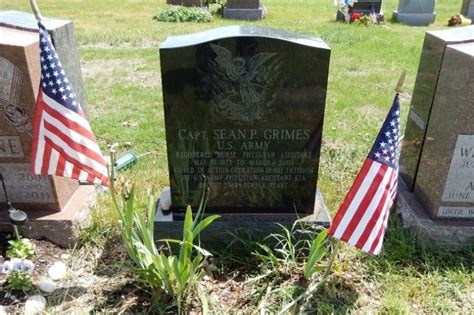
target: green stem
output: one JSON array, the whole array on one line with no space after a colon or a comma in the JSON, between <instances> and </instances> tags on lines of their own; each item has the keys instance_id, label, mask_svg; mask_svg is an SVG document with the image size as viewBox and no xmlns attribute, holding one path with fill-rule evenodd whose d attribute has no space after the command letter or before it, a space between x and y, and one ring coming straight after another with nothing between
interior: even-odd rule
<instances>
[{"instance_id":1,"label":"green stem","mask_svg":"<svg viewBox=\"0 0 474 315\"><path fill-rule=\"evenodd\" d=\"M326 283L327 279L329 278L331 269L339 250L341 243L338 239L332 239L334 246L334 248L325 271L320 281L311 286L295 299L290 303L284 306L277 314L279 315L283 314L288 311L293 307L301 300L317 290Z\"/></svg>"}]
</instances>

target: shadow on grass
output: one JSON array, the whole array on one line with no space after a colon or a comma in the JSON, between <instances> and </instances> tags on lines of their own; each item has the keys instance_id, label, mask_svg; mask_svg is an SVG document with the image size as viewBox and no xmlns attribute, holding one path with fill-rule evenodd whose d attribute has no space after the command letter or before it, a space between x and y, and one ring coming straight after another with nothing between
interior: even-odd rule
<instances>
[{"instance_id":1,"label":"shadow on grass","mask_svg":"<svg viewBox=\"0 0 474 315\"><path fill-rule=\"evenodd\" d=\"M335 277L322 288L306 299L301 309L301 314L350 314L359 297L359 292L352 284L342 277Z\"/></svg>"},{"instance_id":2,"label":"shadow on grass","mask_svg":"<svg viewBox=\"0 0 474 315\"><path fill-rule=\"evenodd\" d=\"M388 227L385 238L384 247L381 255L377 257L366 256L366 260L370 267L376 268L379 272L395 270L397 269L401 270L406 267L411 267L421 273L429 273L433 271L451 271L453 270L472 271L473 267L472 263L474 260L474 244L468 243L462 247L455 251L451 251L417 244L415 234L409 230L405 229L399 217L393 214L389 220Z\"/></svg>"}]
</instances>

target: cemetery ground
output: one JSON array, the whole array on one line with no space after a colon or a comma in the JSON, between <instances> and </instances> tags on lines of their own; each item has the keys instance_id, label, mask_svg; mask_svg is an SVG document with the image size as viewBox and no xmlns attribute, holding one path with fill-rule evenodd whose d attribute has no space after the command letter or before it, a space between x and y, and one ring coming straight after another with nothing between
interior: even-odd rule
<instances>
[{"instance_id":1,"label":"cemetery ground","mask_svg":"<svg viewBox=\"0 0 474 315\"><path fill-rule=\"evenodd\" d=\"M129 149L143 155L133 167L118 174L118 188L135 184L139 203L147 203L149 190L153 187L158 191L168 184L165 132L158 47L167 36L191 33L225 25L241 24L260 25L321 37L332 49L320 169L318 183L330 212L334 214L352 183L380 127L394 95L393 90L402 71L408 71L401 99L405 123L425 32L446 27L448 17L460 11L460 0L438 1L436 22L428 27L410 27L389 21L391 12L396 9L397 1L385 1L383 7L387 21L381 26L366 27L335 22L335 8L330 1L302 0L263 0L270 14L263 21L253 22L223 20L216 15L211 23L162 23L152 18L164 9L164 1L70 1L44 0L39 2L43 15L73 20L81 58L82 73L85 81L88 103L88 116L102 149L106 152L108 145L117 142L119 155ZM455 253L418 247L414 238L394 216L390 221L382 254L377 257L369 256L344 245L333 267L333 275L323 288L304 301L308 313L472 313L474 309L473 245ZM109 195L103 194L93 212L91 227L81 232L82 245L69 250L61 249L45 241L36 241L39 266L34 273L37 278L44 273L48 263L62 258L69 266L66 278L60 281L58 290L46 296L50 313L79 312L175 312L176 308L167 309L174 301L153 301L143 285L134 281L132 264L121 241L117 215L112 206ZM211 313L256 313L260 310L275 312L300 294L307 285L302 275L303 257L293 257L289 246L285 251L286 256L262 251L263 240L237 240L242 243L238 251L231 248L215 251L209 273L196 289L190 291L183 304L184 312L202 313L204 304ZM30 11L27 1L9 1L1 0L0 9ZM2 292L0 299L6 311L21 311L21 306ZM5 250L5 236L0 237L0 250Z\"/></svg>"}]
</instances>

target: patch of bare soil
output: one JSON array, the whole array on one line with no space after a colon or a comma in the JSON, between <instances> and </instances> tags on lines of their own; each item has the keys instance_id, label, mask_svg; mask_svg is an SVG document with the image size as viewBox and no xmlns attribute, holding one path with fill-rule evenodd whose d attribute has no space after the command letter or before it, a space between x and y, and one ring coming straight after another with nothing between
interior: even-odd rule
<instances>
[{"instance_id":1,"label":"patch of bare soil","mask_svg":"<svg viewBox=\"0 0 474 315\"><path fill-rule=\"evenodd\" d=\"M102 249L89 246L70 250L59 247L47 241L39 240L31 240L36 245L37 255L33 260L35 267L32 278L33 288L25 292L19 291L11 292L6 289L6 275L0 275L0 304L7 314L21 314L27 297L36 294L41 294L46 298L48 306L47 312L62 314L67 313L80 313L104 310L115 313L127 312L138 313L145 311L149 306L149 296L142 290L132 285L132 275L128 272L126 254L118 240L108 242ZM63 261L67 266L67 273L65 278L55 282L56 290L49 294L40 291L36 286L41 279L47 277L47 269L56 261ZM4 257L7 247L7 235L0 235L0 251Z\"/></svg>"},{"instance_id":2,"label":"patch of bare soil","mask_svg":"<svg viewBox=\"0 0 474 315\"><path fill-rule=\"evenodd\" d=\"M59 247L47 241L39 240L32 240L36 246L37 252L37 256L33 259L35 266L32 278L33 283L37 283L43 275L47 274L47 270L52 264L55 261L61 260L61 256L68 255L67 250ZM22 291L14 292L9 292L6 288L6 275L0 273L0 305L5 306L5 310L8 314L13 313L21 313L22 304L26 299L27 296ZM3 262L8 245L8 241L10 238L10 234L0 234L0 252Z\"/></svg>"},{"instance_id":3,"label":"patch of bare soil","mask_svg":"<svg viewBox=\"0 0 474 315\"><path fill-rule=\"evenodd\" d=\"M145 39L141 43L137 44L133 44L129 42L126 42L112 45L110 44L104 43L100 43L81 45L81 48L92 49L124 49L145 48L155 48L153 47L159 48L162 42L158 41L154 41Z\"/></svg>"},{"instance_id":4,"label":"patch of bare soil","mask_svg":"<svg viewBox=\"0 0 474 315\"><path fill-rule=\"evenodd\" d=\"M161 83L161 77L158 71L154 71L142 70L144 63L141 59L98 59L100 60L82 61L81 64L82 74L84 78L93 80L102 86L106 85L127 84L132 84L144 87L158 87Z\"/></svg>"}]
</instances>

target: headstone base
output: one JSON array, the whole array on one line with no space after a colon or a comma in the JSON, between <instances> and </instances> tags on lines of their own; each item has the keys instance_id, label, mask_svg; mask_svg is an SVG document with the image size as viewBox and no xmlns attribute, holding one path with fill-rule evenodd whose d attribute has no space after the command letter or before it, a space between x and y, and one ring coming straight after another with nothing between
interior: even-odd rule
<instances>
[{"instance_id":1,"label":"headstone base","mask_svg":"<svg viewBox=\"0 0 474 315\"><path fill-rule=\"evenodd\" d=\"M423 208L417 200L413 193L409 192L402 178L399 176L399 194L397 204L397 213L401 216L404 226L414 231L416 235L418 244L450 250L454 250L458 249L469 242L474 240L474 225L472 221L471 222L456 220L434 220L428 216Z\"/></svg>"},{"instance_id":2,"label":"headstone base","mask_svg":"<svg viewBox=\"0 0 474 315\"><path fill-rule=\"evenodd\" d=\"M426 26L434 22L436 17L436 13L431 14L431 13L424 14L416 13L401 13L397 11L393 11L392 19L411 26Z\"/></svg>"},{"instance_id":3,"label":"headstone base","mask_svg":"<svg viewBox=\"0 0 474 315\"><path fill-rule=\"evenodd\" d=\"M56 213L36 211L25 211L28 216L28 222L19 227L20 235L27 238L42 239L46 239L62 247L68 248L73 246L77 243L79 236L79 229L89 226L90 222L89 209L95 205L97 193L94 185L81 185L71 198L62 211ZM7 211L3 209L0 212L0 232L12 232L13 228L9 220Z\"/></svg>"},{"instance_id":4,"label":"headstone base","mask_svg":"<svg viewBox=\"0 0 474 315\"><path fill-rule=\"evenodd\" d=\"M251 20L258 20L263 19L266 14L266 10L264 6L260 3L259 8L255 9L240 9L223 7L223 18L228 19Z\"/></svg>"},{"instance_id":5,"label":"headstone base","mask_svg":"<svg viewBox=\"0 0 474 315\"><path fill-rule=\"evenodd\" d=\"M212 223L208 228L201 233L201 242L214 249L220 248L224 248L235 241L233 234L237 234L242 237L254 240L262 239L272 233L281 233L281 228L276 223L289 227L298 219L296 214L262 213L235 213L231 214L222 214L220 218ZM163 211L160 206L160 202L158 200L155 221L155 239L182 239L183 214L175 215L170 211ZM316 195L314 213L300 220L306 223L311 227L311 230L317 231L329 227L331 220L322 196L318 188Z\"/></svg>"}]
</instances>

